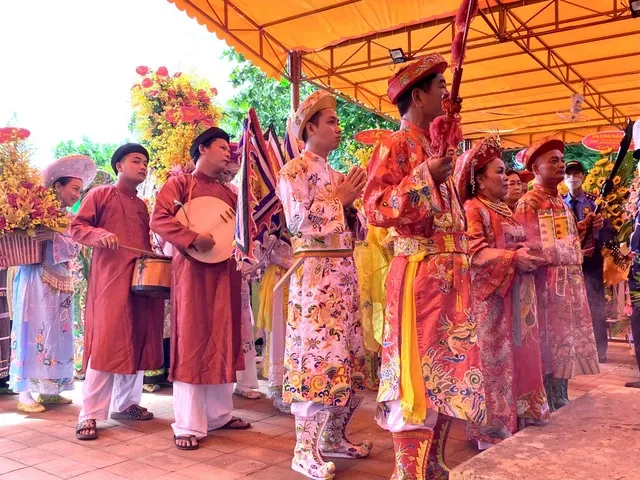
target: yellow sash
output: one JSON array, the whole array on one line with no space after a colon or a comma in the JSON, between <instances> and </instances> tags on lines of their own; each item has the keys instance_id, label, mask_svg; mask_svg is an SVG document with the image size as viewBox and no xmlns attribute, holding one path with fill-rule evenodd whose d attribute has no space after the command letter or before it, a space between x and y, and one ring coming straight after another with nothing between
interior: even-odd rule
<instances>
[{"instance_id":1,"label":"yellow sash","mask_svg":"<svg viewBox=\"0 0 640 480\"><path fill-rule=\"evenodd\" d=\"M403 285L401 329L401 406L403 413L403 418L407 423L418 424L424 423L427 414L426 395L418 343L414 289L414 283L419 263L425 259L427 252L423 251L407 257L408 263L405 270Z\"/></svg>"}]
</instances>

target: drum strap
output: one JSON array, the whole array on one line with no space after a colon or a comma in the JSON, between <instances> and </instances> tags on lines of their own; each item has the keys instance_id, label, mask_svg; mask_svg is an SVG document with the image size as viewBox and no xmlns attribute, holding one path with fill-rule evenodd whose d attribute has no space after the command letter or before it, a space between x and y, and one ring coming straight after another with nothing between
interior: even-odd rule
<instances>
[{"instance_id":1,"label":"drum strap","mask_svg":"<svg viewBox=\"0 0 640 480\"><path fill-rule=\"evenodd\" d=\"M319 258L345 258L353 256L353 250L349 249L344 249L342 250L307 250L296 253L294 257L294 261L292 265L277 283L274 288L274 294L277 296L285 284L290 278L303 264L306 258L314 257Z\"/></svg>"}]
</instances>

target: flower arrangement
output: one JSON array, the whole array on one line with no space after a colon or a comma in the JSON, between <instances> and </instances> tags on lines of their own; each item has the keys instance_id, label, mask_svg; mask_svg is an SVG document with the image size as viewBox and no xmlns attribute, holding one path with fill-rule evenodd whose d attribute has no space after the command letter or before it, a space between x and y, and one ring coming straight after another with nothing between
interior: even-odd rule
<instances>
[{"instance_id":1,"label":"flower arrangement","mask_svg":"<svg viewBox=\"0 0 640 480\"><path fill-rule=\"evenodd\" d=\"M166 180L172 171L187 169L192 162L189 155L189 149L196 136L209 127L217 125L222 111L212 102L218 91L205 80L178 72L170 75L166 67L159 67L155 72L144 66L140 66L135 70L141 78L132 86L131 101L134 111L134 128L139 133L141 142L149 148L151 156L150 167L157 185L162 185Z\"/></svg>"},{"instance_id":2,"label":"flower arrangement","mask_svg":"<svg viewBox=\"0 0 640 480\"><path fill-rule=\"evenodd\" d=\"M625 207L629 191L619 174L613 178L614 187L611 193L604 198L596 200L602 215L610 220L614 234L617 234L622 227L629 219L629 215ZM583 190L588 193L598 196L601 188L601 187L613 169L614 164L608 157L604 157L597 161L586 177L583 186Z\"/></svg>"},{"instance_id":3,"label":"flower arrangement","mask_svg":"<svg viewBox=\"0 0 640 480\"><path fill-rule=\"evenodd\" d=\"M33 237L38 226L60 231L65 230L69 225L69 218L63 210L52 189L45 188L42 183L42 179L37 169L30 164L30 158L32 151L26 141L28 130L14 128L2 128L0 132L0 236L9 232L22 231Z\"/></svg>"}]
</instances>

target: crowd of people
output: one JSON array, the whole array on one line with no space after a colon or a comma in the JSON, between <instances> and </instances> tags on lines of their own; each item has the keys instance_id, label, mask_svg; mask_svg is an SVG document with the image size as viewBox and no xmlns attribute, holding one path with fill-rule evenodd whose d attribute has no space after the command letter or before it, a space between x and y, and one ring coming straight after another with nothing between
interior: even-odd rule
<instances>
[{"instance_id":1,"label":"crowd of people","mask_svg":"<svg viewBox=\"0 0 640 480\"><path fill-rule=\"evenodd\" d=\"M526 148L523 172L505 168L499 137L486 137L456 159L455 147L440 157L431 150L429 126L442 112L441 99L448 94L444 74L448 63L434 53L400 70L389 81L388 94L402 118L399 130L378 142L366 170L354 168L345 175L331 168L326 160L342 141L335 96L318 90L302 102L290 121L291 134L305 147L279 171L276 188L288 230L265 249L259 317L268 316L264 356L270 395L278 409L295 416L296 440L292 468L311 479L333 479L337 468L330 458L366 458L372 442L352 443L345 431L362 399L357 393L365 388L366 364L354 246L372 227L388 231L390 257L380 351L377 423L392 434L395 451L394 479L443 479L449 476L443 453L452 417L466 421L468 434L484 450L530 425L540 425L568 402L568 378L599 373L599 362L606 362L606 332L600 247L607 238L607 223L595 211L594 199L580 190L585 168L578 162L565 162L563 142L545 138ZM140 405L144 374L166 365L173 391L175 447L194 451L210 430L251 428L250 422L232 416L234 394L259 399L249 281L255 278L231 257L213 264L195 260L190 252L208 252L220 247L211 234L195 232L175 217L184 205L200 197L214 197L235 211L239 194L231 182L240 167L231 154L227 132L212 126L195 139L190 151L194 172L171 176L156 195L151 215L137 190L148 175L149 153L142 145L129 143L118 148L110 161L117 178L114 185L100 185L87 192L68 232L38 231L38 238L47 243L43 263L19 267L12 283L10 388L18 394L18 410L43 413L46 404L70 402L60 393L73 387L73 260L83 245L93 249L84 317L83 400L76 430L78 440L98 439L97 422L109 418L144 422L154 414ZM154 234L171 260L171 299L166 313L164 300L131 293L131 279L138 252L154 250ZM42 172L45 184L56 192L63 209L74 204L97 174L91 158L75 155L54 161ZM170 311L169 362L165 361L163 326ZM558 185L565 180L571 192L564 198L558 193ZM0 316L9 316L7 303L0 303Z\"/></svg>"}]
</instances>

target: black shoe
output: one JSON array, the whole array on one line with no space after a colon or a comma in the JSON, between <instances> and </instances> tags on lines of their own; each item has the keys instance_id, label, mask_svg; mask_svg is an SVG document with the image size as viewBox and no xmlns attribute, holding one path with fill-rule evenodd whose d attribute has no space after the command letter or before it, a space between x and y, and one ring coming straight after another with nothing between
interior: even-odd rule
<instances>
[{"instance_id":1,"label":"black shoe","mask_svg":"<svg viewBox=\"0 0 640 480\"><path fill-rule=\"evenodd\" d=\"M639 381L631 382L629 382L625 383L625 387L634 388L640 388L640 379Z\"/></svg>"},{"instance_id":2,"label":"black shoe","mask_svg":"<svg viewBox=\"0 0 640 480\"><path fill-rule=\"evenodd\" d=\"M607 363L607 358L606 354L599 356L599 363L603 364L606 363Z\"/></svg>"}]
</instances>

